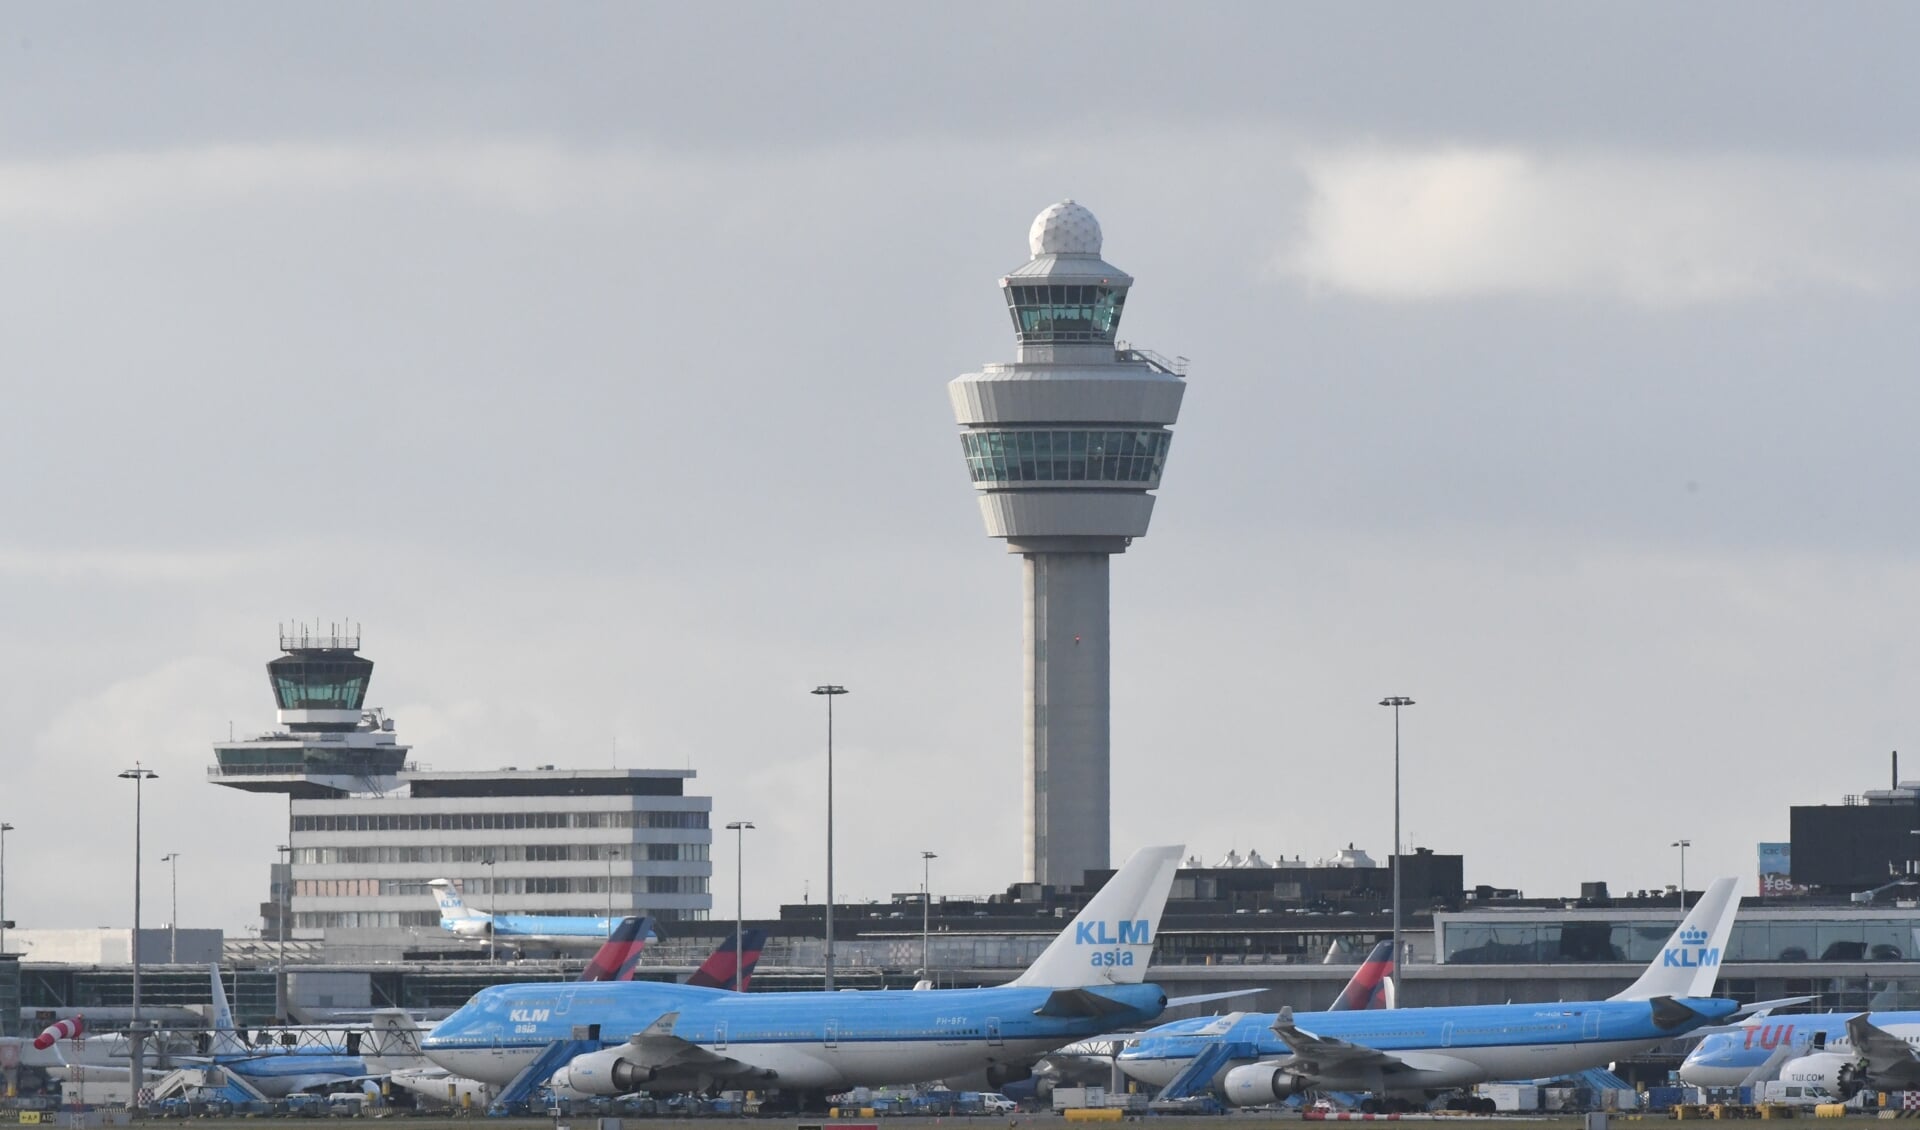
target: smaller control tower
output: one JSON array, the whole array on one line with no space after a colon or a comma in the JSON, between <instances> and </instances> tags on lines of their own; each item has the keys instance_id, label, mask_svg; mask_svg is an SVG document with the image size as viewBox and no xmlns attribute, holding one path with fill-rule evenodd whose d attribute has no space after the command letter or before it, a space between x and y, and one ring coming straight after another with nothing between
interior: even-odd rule
<instances>
[{"instance_id":1,"label":"smaller control tower","mask_svg":"<svg viewBox=\"0 0 1920 1130\"><path fill-rule=\"evenodd\" d=\"M1185 361L1126 346L1115 338L1133 278L1102 258L1102 228L1089 210L1069 199L1042 210L1029 229L1030 260L1000 280L1017 339L1017 359L958 377L948 387L987 532L1023 558L1026 841L1025 866L1027 881L1065 886L1110 865L1109 560L1146 533L1184 391Z\"/></svg>"},{"instance_id":2,"label":"smaller control tower","mask_svg":"<svg viewBox=\"0 0 1920 1130\"><path fill-rule=\"evenodd\" d=\"M207 771L211 782L247 791L286 794L291 798L321 798L388 792L398 787L409 747L397 743L393 722L380 711L362 708L375 663L359 655L359 633L334 626L324 635L301 626L279 630L280 655L266 665L277 706L278 731L215 745L216 764Z\"/></svg>"}]
</instances>

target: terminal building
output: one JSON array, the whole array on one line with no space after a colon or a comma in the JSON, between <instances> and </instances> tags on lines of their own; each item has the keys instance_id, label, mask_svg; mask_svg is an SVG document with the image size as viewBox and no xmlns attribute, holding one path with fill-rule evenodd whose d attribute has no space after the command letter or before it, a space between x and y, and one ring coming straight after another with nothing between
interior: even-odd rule
<instances>
[{"instance_id":1,"label":"terminal building","mask_svg":"<svg viewBox=\"0 0 1920 1130\"><path fill-rule=\"evenodd\" d=\"M587 916L648 914L663 922L704 920L711 909L711 798L688 793L691 769L565 770L551 765L470 772L426 772L410 761L392 720L364 705L374 662L358 654L358 635L281 632L282 656L267 664L280 727L257 737L216 743L209 779L218 785L288 797L286 849L262 909L265 937L316 941L327 961L374 961L473 954L476 945L442 932L429 882L450 878L474 909L490 912Z\"/></svg>"},{"instance_id":2,"label":"terminal building","mask_svg":"<svg viewBox=\"0 0 1920 1130\"><path fill-rule=\"evenodd\" d=\"M1799 805L1791 808L1790 877L1794 887L1831 895L1845 895L1867 902L1905 890L1909 897L1920 888L1920 782L1899 780L1898 753L1893 754L1890 787L1845 796L1841 805Z\"/></svg>"}]
</instances>

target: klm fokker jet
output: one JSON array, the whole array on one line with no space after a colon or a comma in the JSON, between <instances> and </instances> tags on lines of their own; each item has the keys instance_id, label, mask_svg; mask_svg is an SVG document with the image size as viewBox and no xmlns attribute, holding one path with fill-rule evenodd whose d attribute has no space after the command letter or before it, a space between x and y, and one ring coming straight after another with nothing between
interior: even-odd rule
<instances>
[{"instance_id":1,"label":"klm fokker jet","mask_svg":"<svg viewBox=\"0 0 1920 1130\"><path fill-rule=\"evenodd\" d=\"M1128 1076L1164 1088L1163 1097L1174 1098L1216 1090L1236 1106L1266 1105L1308 1090L1362 1091L1406 1097L1492 1080L1542 1078L1597 1067L1731 1015L1741 1008L1735 1001L1710 997L1738 905L1732 878L1712 882L1657 958L1631 987L1609 1000L1542 1004L1419 1008L1303 1014L1244 1014L1175 1022L1145 1032L1120 1052L1119 1065Z\"/></svg>"},{"instance_id":2,"label":"klm fokker jet","mask_svg":"<svg viewBox=\"0 0 1920 1130\"><path fill-rule=\"evenodd\" d=\"M1040 1054L1112 1028L1149 1022L1169 1003L1159 986L1142 983L1182 848L1169 845L1138 850L1019 979L998 988L738 994L715 988L659 983L502 985L483 990L428 1035L421 1048L430 1059L456 1073L505 1086L530 1067L529 1077L556 1068L554 1088L597 1095L739 1086L818 1094L856 1086L915 1082L1030 1062ZM591 1036L565 1066L552 1062L578 1034Z\"/></svg>"},{"instance_id":3,"label":"klm fokker jet","mask_svg":"<svg viewBox=\"0 0 1920 1130\"><path fill-rule=\"evenodd\" d=\"M440 928L460 937L510 942L536 942L548 945L598 948L609 939L620 920L606 917L531 915L495 915L473 910L465 905L460 893L448 879L434 879L429 884L441 913ZM641 939L642 944L651 939L649 935Z\"/></svg>"}]
</instances>

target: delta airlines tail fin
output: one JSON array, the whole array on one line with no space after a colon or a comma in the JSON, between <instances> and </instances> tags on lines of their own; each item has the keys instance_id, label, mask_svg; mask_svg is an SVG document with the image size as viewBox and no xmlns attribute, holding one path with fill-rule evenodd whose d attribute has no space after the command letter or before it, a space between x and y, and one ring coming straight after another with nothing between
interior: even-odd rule
<instances>
[{"instance_id":1,"label":"delta airlines tail fin","mask_svg":"<svg viewBox=\"0 0 1920 1130\"><path fill-rule=\"evenodd\" d=\"M1657 997L1710 997L1720 971L1720 964L1739 905L1734 878L1724 877L1712 881L1652 963L1629 988L1611 998L1615 1000L1651 1000Z\"/></svg>"},{"instance_id":2,"label":"delta airlines tail fin","mask_svg":"<svg viewBox=\"0 0 1920 1130\"><path fill-rule=\"evenodd\" d=\"M1392 940L1386 940L1377 944L1330 1007L1329 1011L1360 1010L1394 1007L1392 978L1396 975Z\"/></svg>"},{"instance_id":3,"label":"delta airlines tail fin","mask_svg":"<svg viewBox=\"0 0 1920 1130\"><path fill-rule=\"evenodd\" d=\"M212 1039L210 1047L213 1054L220 1055L248 1054L249 1049L239 1035L230 1008L219 966L216 962L209 966L212 1010Z\"/></svg>"},{"instance_id":4,"label":"delta airlines tail fin","mask_svg":"<svg viewBox=\"0 0 1920 1130\"><path fill-rule=\"evenodd\" d=\"M652 917L646 916L634 916L622 919L607 940L587 964L578 979L583 982L594 981L628 980L644 948L655 936Z\"/></svg>"},{"instance_id":5,"label":"delta airlines tail fin","mask_svg":"<svg viewBox=\"0 0 1920 1130\"><path fill-rule=\"evenodd\" d=\"M736 964L739 971L738 991L747 992L753 971L768 938L768 932L761 929L745 930L739 939L744 956L737 963L735 953L735 936L730 933L686 983L692 985L730 990L735 988L734 979Z\"/></svg>"},{"instance_id":6,"label":"delta airlines tail fin","mask_svg":"<svg viewBox=\"0 0 1920 1130\"><path fill-rule=\"evenodd\" d=\"M1136 851L1087 904L1085 908L1026 971L1009 985L1067 989L1118 983L1143 982L1166 900L1181 859L1183 845L1146 847Z\"/></svg>"}]
</instances>

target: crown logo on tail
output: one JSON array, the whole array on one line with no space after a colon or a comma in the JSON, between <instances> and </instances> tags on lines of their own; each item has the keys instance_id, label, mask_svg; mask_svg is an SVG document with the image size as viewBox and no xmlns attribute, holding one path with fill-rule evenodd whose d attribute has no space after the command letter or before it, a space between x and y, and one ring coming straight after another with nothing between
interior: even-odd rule
<instances>
[{"instance_id":1,"label":"crown logo on tail","mask_svg":"<svg viewBox=\"0 0 1920 1130\"><path fill-rule=\"evenodd\" d=\"M1707 931L1696 927L1683 930L1678 937L1682 945L1703 945L1708 941L1710 936Z\"/></svg>"}]
</instances>

